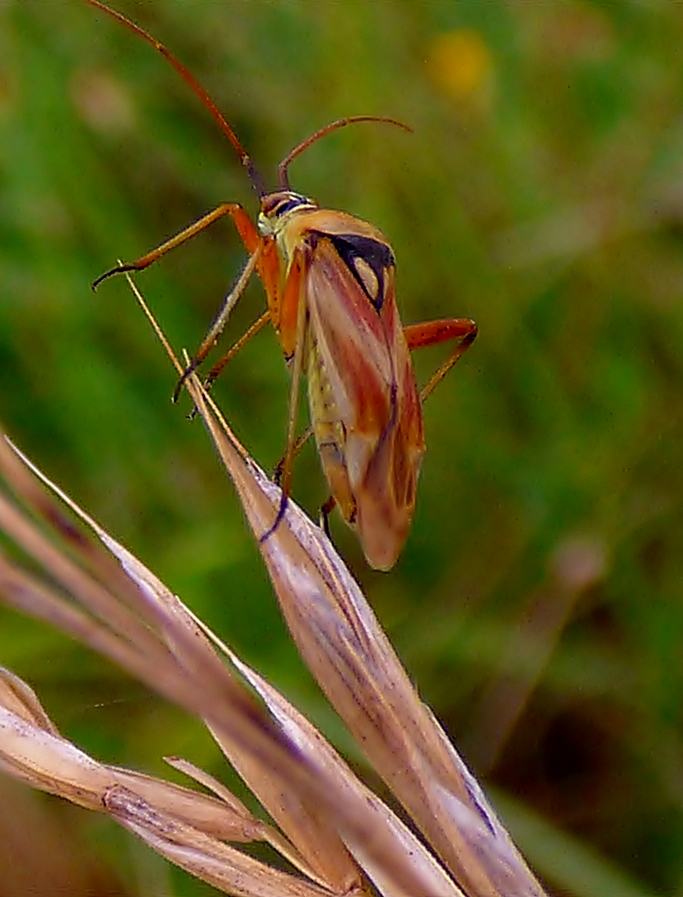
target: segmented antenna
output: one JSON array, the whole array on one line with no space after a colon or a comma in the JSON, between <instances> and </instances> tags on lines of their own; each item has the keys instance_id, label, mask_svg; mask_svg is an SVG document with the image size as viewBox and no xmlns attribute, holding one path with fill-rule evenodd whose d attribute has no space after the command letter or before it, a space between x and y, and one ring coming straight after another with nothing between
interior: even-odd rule
<instances>
[{"instance_id":1,"label":"segmented antenna","mask_svg":"<svg viewBox=\"0 0 683 897\"><path fill-rule=\"evenodd\" d=\"M278 172L279 184L282 189L289 189L288 168L293 160L316 141L334 131L353 123L364 122L375 122L391 124L411 133L413 128L400 121L392 118L367 115L358 115L343 118L335 121L323 127L310 136L292 150L278 166Z\"/></svg>"},{"instance_id":2,"label":"segmented antenna","mask_svg":"<svg viewBox=\"0 0 683 897\"><path fill-rule=\"evenodd\" d=\"M153 46L156 50L160 52L188 85L214 117L236 151L259 197L266 195L265 185L261 175L229 124L212 99L203 87L186 67L160 42L142 28L122 14L98 0L84 0L89 4L107 14Z\"/></svg>"},{"instance_id":3,"label":"segmented antenna","mask_svg":"<svg viewBox=\"0 0 683 897\"><path fill-rule=\"evenodd\" d=\"M260 198L266 196L267 192L263 178L231 127L210 96L189 70L160 42L146 31L128 18L99 0L84 0L90 5L112 17L131 31L152 45L158 52L162 54L214 117L236 151L254 187ZM410 127L401 121L385 117L366 115L358 115L340 119L321 128L293 149L278 166L279 185L283 189L289 189L288 168L293 159L318 140L332 132L353 123L364 122L375 122L391 124L407 131L413 131Z\"/></svg>"}]
</instances>

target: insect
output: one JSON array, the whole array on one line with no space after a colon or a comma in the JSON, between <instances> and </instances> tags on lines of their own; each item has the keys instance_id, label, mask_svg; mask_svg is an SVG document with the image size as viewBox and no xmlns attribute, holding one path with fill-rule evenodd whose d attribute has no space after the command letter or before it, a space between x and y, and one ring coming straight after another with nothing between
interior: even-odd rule
<instances>
[{"instance_id":1,"label":"insect","mask_svg":"<svg viewBox=\"0 0 683 897\"><path fill-rule=\"evenodd\" d=\"M314 200L291 190L287 171L292 161L316 141L335 130L362 121L384 122L411 130L396 120L372 116L354 116L330 123L296 146L278 166L278 187L271 192L225 118L196 79L170 51L139 26L97 0L85 1L110 15L160 51L214 116L236 151L258 195L260 208L256 225L239 203L224 203L169 240L132 263L118 265L98 278L93 287L112 274L141 270L226 215L232 219L250 258L176 389L176 398L186 377L198 367L215 344L249 279L256 273L265 287L268 309L208 374L209 385L241 346L269 321L275 328L291 375L286 450L280 469L282 499L276 519L262 540L268 537L284 517L294 455L312 432L332 495L322 510L326 516L336 504L345 522L357 531L366 559L375 569L388 570L394 565L405 543L415 508L417 480L425 447L421 404L471 344L478 331L470 319L446 319L402 327L395 300L395 258L389 242L379 229L346 213L323 208ZM456 347L419 393L410 355L412 349L452 340ZM301 439L296 439L299 387L304 374L307 380L311 426Z\"/></svg>"}]
</instances>

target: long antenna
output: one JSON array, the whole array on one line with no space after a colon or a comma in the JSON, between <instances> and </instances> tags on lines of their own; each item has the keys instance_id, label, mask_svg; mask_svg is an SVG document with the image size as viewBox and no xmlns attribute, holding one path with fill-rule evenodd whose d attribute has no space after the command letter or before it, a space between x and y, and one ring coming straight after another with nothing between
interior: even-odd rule
<instances>
[{"instance_id":1,"label":"long antenna","mask_svg":"<svg viewBox=\"0 0 683 897\"><path fill-rule=\"evenodd\" d=\"M207 92L186 67L160 42L142 28L122 14L108 6L99 0L86 0L84 1L115 19L137 35L152 45L157 51L161 53L208 109L223 131L236 151L259 197L266 195L265 184L261 175L225 118Z\"/></svg>"},{"instance_id":2,"label":"long antenna","mask_svg":"<svg viewBox=\"0 0 683 897\"><path fill-rule=\"evenodd\" d=\"M364 122L375 122L391 124L411 133L413 128L400 121L392 118L367 115L358 115L343 118L335 121L321 128L293 149L278 166L279 185L283 189L289 189L288 168L291 162L314 142L334 131L353 123ZM87 2L96 2L96 0L87 0Z\"/></svg>"}]
</instances>

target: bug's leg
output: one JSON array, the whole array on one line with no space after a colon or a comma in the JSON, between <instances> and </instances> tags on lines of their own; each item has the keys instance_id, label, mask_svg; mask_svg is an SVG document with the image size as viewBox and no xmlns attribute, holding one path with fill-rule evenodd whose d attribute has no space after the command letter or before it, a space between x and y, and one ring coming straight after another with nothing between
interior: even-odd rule
<instances>
[{"instance_id":1,"label":"bug's leg","mask_svg":"<svg viewBox=\"0 0 683 897\"><path fill-rule=\"evenodd\" d=\"M211 388L212 384L222 371L237 353L243 348L246 343L262 329L264 325L270 321L270 311L266 311L261 315L233 345L223 357L212 367L204 381L203 385L207 393ZM189 420L193 420L197 413L196 406L188 416ZM189 372L184 372L182 376L183 383L189 375Z\"/></svg>"},{"instance_id":2,"label":"bug's leg","mask_svg":"<svg viewBox=\"0 0 683 897\"><path fill-rule=\"evenodd\" d=\"M100 283L111 276L121 273L144 270L170 251L181 245L226 215L232 218L247 249L250 253L254 252L259 240L258 234L250 218L241 206L235 203L226 203L219 206L162 244L135 261L130 263L122 263L104 273L93 282L92 287L95 291Z\"/></svg>"},{"instance_id":3,"label":"bug's leg","mask_svg":"<svg viewBox=\"0 0 683 897\"><path fill-rule=\"evenodd\" d=\"M294 251L283 299L283 306L289 307L289 302L296 302L296 325L293 355L291 359L291 376L286 449L282 464L281 483L281 499L276 517L271 527L260 537L259 542L263 543L277 529L285 514L290 487L292 462L295 454L296 438L296 425L298 412L299 396L306 345L306 330L308 322L308 309L302 289L304 281L307 258L306 251L299 248Z\"/></svg>"},{"instance_id":4,"label":"bug's leg","mask_svg":"<svg viewBox=\"0 0 683 897\"><path fill-rule=\"evenodd\" d=\"M433 345L448 341L457 340L457 344L451 354L441 366L436 370L420 393L421 402L424 402L434 389L456 363L473 342L477 334L477 326L475 322L469 319L446 319L410 325L404 327L404 334L410 350Z\"/></svg>"},{"instance_id":5,"label":"bug's leg","mask_svg":"<svg viewBox=\"0 0 683 897\"><path fill-rule=\"evenodd\" d=\"M194 356L179 380L173 394L173 402L177 401L182 387L187 379L198 367L215 344L225 326L234 307L244 291L258 264L262 244L259 242L234 286L225 298L221 307L207 333Z\"/></svg>"},{"instance_id":6,"label":"bug's leg","mask_svg":"<svg viewBox=\"0 0 683 897\"><path fill-rule=\"evenodd\" d=\"M309 426L296 440L292 449L292 458L296 457L301 449L312 435L313 435L314 431L312 426ZM280 460L275 467L273 475L273 480L277 485L281 485L286 458L286 454Z\"/></svg>"},{"instance_id":7,"label":"bug's leg","mask_svg":"<svg viewBox=\"0 0 683 897\"><path fill-rule=\"evenodd\" d=\"M208 391L215 380L232 359L244 346L254 336L271 320L270 310L266 310L258 319L252 323L245 333L238 339L226 353L210 370L204 382L204 388Z\"/></svg>"},{"instance_id":8,"label":"bug's leg","mask_svg":"<svg viewBox=\"0 0 683 897\"><path fill-rule=\"evenodd\" d=\"M331 534L329 526L329 517L336 504L336 498L331 494L329 497L320 509L319 524L327 537L331 540Z\"/></svg>"}]
</instances>

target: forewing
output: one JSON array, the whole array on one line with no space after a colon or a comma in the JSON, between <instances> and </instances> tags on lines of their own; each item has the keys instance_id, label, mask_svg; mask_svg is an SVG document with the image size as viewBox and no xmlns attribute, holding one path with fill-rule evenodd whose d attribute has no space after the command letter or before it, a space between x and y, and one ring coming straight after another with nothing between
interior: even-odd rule
<instances>
[{"instance_id":1,"label":"forewing","mask_svg":"<svg viewBox=\"0 0 683 897\"><path fill-rule=\"evenodd\" d=\"M393 262L379 267L377 255L384 245L354 236L344 237L317 234L308 238L309 256L304 292L309 314L310 338L314 340L345 435L345 444L341 447L350 487L357 505L356 525L368 560L374 567L392 567L405 540L414 508L416 480L424 447L420 406L410 357L395 306Z\"/></svg>"},{"instance_id":2,"label":"forewing","mask_svg":"<svg viewBox=\"0 0 683 897\"><path fill-rule=\"evenodd\" d=\"M392 387L395 377L388 338L381 319L338 254L331 242L322 237L315 241L306 277L305 293L311 329L323 362L340 415L348 431L376 442L392 415Z\"/></svg>"}]
</instances>

